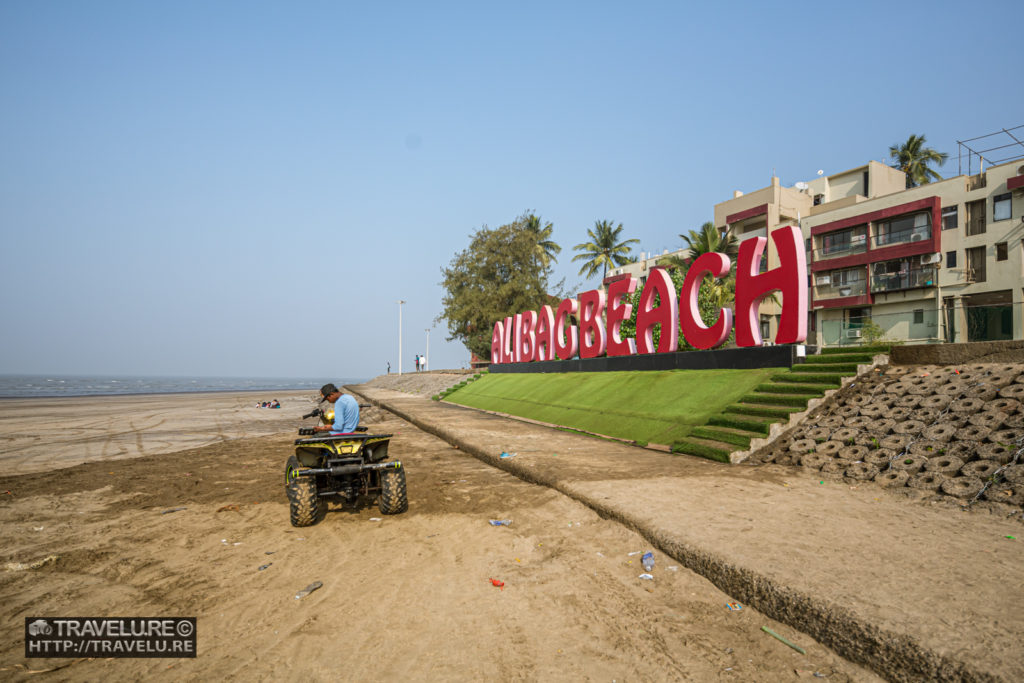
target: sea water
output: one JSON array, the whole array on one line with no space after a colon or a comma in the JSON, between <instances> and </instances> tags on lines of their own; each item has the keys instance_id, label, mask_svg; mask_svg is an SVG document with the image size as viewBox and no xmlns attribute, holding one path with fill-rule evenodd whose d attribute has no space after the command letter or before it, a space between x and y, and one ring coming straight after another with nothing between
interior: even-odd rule
<instances>
[{"instance_id":1,"label":"sea water","mask_svg":"<svg viewBox=\"0 0 1024 683\"><path fill-rule=\"evenodd\" d=\"M0 398L63 397L106 395L255 391L269 392L274 391L308 390L313 394L326 382L331 381L339 385L363 383L366 379L342 378L275 378L253 377L179 377L157 376L85 376L63 375L0 375ZM268 395L267 401L274 398Z\"/></svg>"}]
</instances>

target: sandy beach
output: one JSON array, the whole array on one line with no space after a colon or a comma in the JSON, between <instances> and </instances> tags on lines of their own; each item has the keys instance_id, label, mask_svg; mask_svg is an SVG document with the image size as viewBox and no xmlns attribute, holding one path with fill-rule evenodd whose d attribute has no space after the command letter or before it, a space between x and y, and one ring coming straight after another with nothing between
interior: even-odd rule
<instances>
[{"instance_id":1,"label":"sandy beach","mask_svg":"<svg viewBox=\"0 0 1024 683\"><path fill-rule=\"evenodd\" d=\"M654 582L640 580L639 553L649 547L639 535L547 487L534 485L487 465L380 409L365 409L362 423L393 435L392 454L407 466L411 508L403 515L383 517L373 504L332 509L318 526L299 529L289 526L282 474L299 415L308 409L310 396L282 396L283 410L255 409L253 395L206 395L17 401L0 403L5 475L0 481L0 618L0 672L6 680L178 680L183 679L345 680L782 680L819 673L835 681L877 681L877 676L752 608L729 610L733 598L657 550ZM194 659L25 659L23 633L25 616L197 616L198 656ZM805 657L762 633L763 624L798 641L808 651ZM294 593L316 580L324 588L299 601ZM55 422L69 422L78 437L47 427ZM511 527L492 527L489 519L512 519ZM266 435L232 439L253 430Z\"/></svg>"}]
</instances>

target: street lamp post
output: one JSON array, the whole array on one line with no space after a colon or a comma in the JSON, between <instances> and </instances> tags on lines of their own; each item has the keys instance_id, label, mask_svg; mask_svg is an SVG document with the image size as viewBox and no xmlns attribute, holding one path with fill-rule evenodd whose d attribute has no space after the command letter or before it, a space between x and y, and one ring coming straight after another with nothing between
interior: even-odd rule
<instances>
[{"instance_id":1,"label":"street lamp post","mask_svg":"<svg viewBox=\"0 0 1024 683\"><path fill-rule=\"evenodd\" d=\"M407 302L404 300L398 300L397 302L399 306L399 321L398 344L398 351L399 355L398 364L398 373L400 377L402 374L402 305Z\"/></svg>"},{"instance_id":2,"label":"street lamp post","mask_svg":"<svg viewBox=\"0 0 1024 683\"><path fill-rule=\"evenodd\" d=\"M426 334L426 353L424 357L423 368L424 370L428 370L429 358L430 358L429 347L429 343L430 329L428 328L425 330Z\"/></svg>"}]
</instances>

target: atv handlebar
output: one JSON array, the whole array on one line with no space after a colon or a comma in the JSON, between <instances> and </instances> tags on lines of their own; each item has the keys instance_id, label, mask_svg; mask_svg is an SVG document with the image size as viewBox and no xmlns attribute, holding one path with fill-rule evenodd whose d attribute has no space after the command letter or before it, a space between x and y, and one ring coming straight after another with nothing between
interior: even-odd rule
<instances>
[{"instance_id":1,"label":"atv handlebar","mask_svg":"<svg viewBox=\"0 0 1024 683\"><path fill-rule=\"evenodd\" d=\"M302 416L302 419L306 419L312 417L319 417L323 415L323 411L317 407L309 413Z\"/></svg>"}]
</instances>

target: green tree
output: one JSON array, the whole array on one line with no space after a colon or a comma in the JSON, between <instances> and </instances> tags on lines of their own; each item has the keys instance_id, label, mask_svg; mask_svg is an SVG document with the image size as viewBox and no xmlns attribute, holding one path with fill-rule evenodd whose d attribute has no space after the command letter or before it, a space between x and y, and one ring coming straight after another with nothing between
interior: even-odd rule
<instances>
[{"instance_id":1,"label":"green tree","mask_svg":"<svg viewBox=\"0 0 1024 683\"><path fill-rule=\"evenodd\" d=\"M738 253L738 240L728 229L722 233L711 221L704 223L699 230L690 230L688 234L679 234L688 250L685 256L675 254L661 259L658 264L685 274L690 263L701 255L707 253L722 253L729 257L732 265L728 276L719 280L714 280L708 276L702 284L698 299L703 310L705 303L701 297L705 296L710 297L707 303L714 310L720 307L732 307L735 291L735 269Z\"/></svg>"},{"instance_id":2,"label":"green tree","mask_svg":"<svg viewBox=\"0 0 1024 683\"><path fill-rule=\"evenodd\" d=\"M553 225L550 221L542 225L541 218L529 212L525 218L525 226L535 237L536 242L535 253L542 267L548 268L552 261L557 261L556 254L560 253L562 247L550 239L553 232Z\"/></svg>"},{"instance_id":3,"label":"green tree","mask_svg":"<svg viewBox=\"0 0 1024 683\"><path fill-rule=\"evenodd\" d=\"M522 311L535 310L551 301L551 294L561 297L562 282L555 284L553 293L549 282L550 270L541 264L536 250L538 243L535 232L528 227L527 215L497 229L481 228L471 235L470 246L454 256L448 267L441 268L445 293L442 301L443 311L436 321L447 324L449 341L459 340L472 352L483 358L489 358L491 339L494 323Z\"/></svg>"},{"instance_id":4,"label":"green tree","mask_svg":"<svg viewBox=\"0 0 1024 683\"><path fill-rule=\"evenodd\" d=\"M582 243L573 247L575 251L582 252L573 257L573 261L583 260L584 264L580 268L579 274L589 278L601 270L603 279L606 275L609 266L615 267L629 263L631 256L631 244L639 244L639 239L631 239L620 241L620 236L624 226L620 223L616 228L609 220L595 221L595 229L588 229L589 242Z\"/></svg>"},{"instance_id":5,"label":"green tree","mask_svg":"<svg viewBox=\"0 0 1024 683\"><path fill-rule=\"evenodd\" d=\"M941 180L941 175L928 166L933 163L943 166L949 155L924 146L926 141L925 136L912 134L904 144L895 144L890 147L891 166L900 170L906 174L906 189L921 185L928 184L934 180Z\"/></svg>"}]
</instances>

